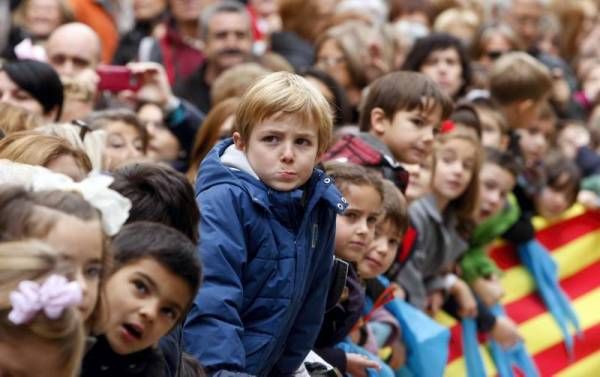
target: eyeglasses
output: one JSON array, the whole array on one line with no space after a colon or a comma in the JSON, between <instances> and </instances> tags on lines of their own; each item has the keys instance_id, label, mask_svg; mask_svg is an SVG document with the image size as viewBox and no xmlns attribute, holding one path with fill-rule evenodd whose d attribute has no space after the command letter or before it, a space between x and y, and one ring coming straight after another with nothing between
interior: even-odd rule
<instances>
[{"instance_id":1,"label":"eyeglasses","mask_svg":"<svg viewBox=\"0 0 600 377\"><path fill-rule=\"evenodd\" d=\"M343 57L319 57L317 60L317 64L320 65L327 67L333 67L342 64L346 62L346 59Z\"/></svg>"},{"instance_id":2,"label":"eyeglasses","mask_svg":"<svg viewBox=\"0 0 600 377\"><path fill-rule=\"evenodd\" d=\"M83 142L87 133L91 131L91 130L88 124L81 120L76 119L71 122L74 125L80 127L80 129L79 136L81 141Z\"/></svg>"},{"instance_id":3,"label":"eyeglasses","mask_svg":"<svg viewBox=\"0 0 600 377\"><path fill-rule=\"evenodd\" d=\"M487 51L485 54L489 59L494 60L498 59L500 57L504 54L509 52L511 51L497 50L490 50L492 51Z\"/></svg>"}]
</instances>

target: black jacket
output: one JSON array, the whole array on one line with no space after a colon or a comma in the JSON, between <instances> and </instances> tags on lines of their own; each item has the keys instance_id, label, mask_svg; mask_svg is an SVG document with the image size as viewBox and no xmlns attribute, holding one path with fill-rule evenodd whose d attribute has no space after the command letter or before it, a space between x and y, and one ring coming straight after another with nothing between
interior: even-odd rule
<instances>
[{"instance_id":1,"label":"black jacket","mask_svg":"<svg viewBox=\"0 0 600 377\"><path fill-rule=\"evenodd\" d=\"M83 360L82 366L81 377L106 377L110 376L129 377L164 377L164 359L160 351L149 348L132 354L124 355L118 354L112 350L105 336L99 336L96 342L86 354Z\"/></svg>"}]
</instances>

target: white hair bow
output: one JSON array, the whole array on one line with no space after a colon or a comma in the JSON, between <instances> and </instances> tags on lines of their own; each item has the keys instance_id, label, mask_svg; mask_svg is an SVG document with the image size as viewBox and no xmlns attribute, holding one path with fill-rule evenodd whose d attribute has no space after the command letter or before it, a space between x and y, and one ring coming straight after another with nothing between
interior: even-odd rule
<instances>
[{"instance_id":1,"label":"white hair bow","mask_svg":"<svg viewBox=\"0 0 600 377\"><path fill-rule=\"evenodd\" d=\"M26 165L4 160L0 160L0 183L9 184L13 183L22 185L34 191L56 190L78 192L88 202L100 212L103 229L107 235L114 236L128 219L131 206L130 200L108 187L115 180L110 176L98 174L89 176L80 182L76 182L67 176L53 172L43 167Z\"/></svg>"},{"instance_id":2,"label":"white hair bow","mask_svg":"<svg viewBox=\"0 0 600 377\"><path fill-rule=\"evenodd\" d=\"M33 191L51 190L74 191L82 195L84 199L101 212L102 223L105 233L111 236L115 235L127 220L131 206L131 201L117 192L109 188L114 179L110 176L98 174L89 176L80 182L75 182L67 176L59 174L43 175L33 175L32 186Z\"/></svg>"}]
</instances>

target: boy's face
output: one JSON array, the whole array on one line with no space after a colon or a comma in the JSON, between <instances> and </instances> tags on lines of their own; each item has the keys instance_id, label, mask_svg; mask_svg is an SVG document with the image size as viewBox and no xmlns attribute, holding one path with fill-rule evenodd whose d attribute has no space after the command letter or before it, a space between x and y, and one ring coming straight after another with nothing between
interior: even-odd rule
<instances>
[{"instance_id":1,"label":"boy's face","mask_svg":"<svg viewBox=\"0 0 600 377\"><path fill-rule=\"evenodd\" d=\"M486 147L495 148L500 150L504 150L504 143L505 135L503 134L500 126L488 110L478 110L477 113L480 119L481 124L482 128L482 146Z\"/></svg>"},{"instance_id":2,"label":"boy's face","mask_svg":"<svg viewBox=\"0 0 600 377\"><path fill-rule=\"evenodd\" d=\"M552 122L546 121L538 120L531 123L524 128L517 130L519 137L519 145L527 166L532 166L542 161L550 145L549 140L554 130Z\"/></svg>"},{"instance_id":3,"label":"boy's face","mask_svg":"<svg viewBox=\"0 0 600 377\"><path fill-rule=\"evenodd\" d=\"M568 192L555 189L547 186L543 188L540 194L535 197L535 205L538 214L547 219L554 219L558 217L568 209L573 204L569 197L570 196Z\"/></svg>"},{"instance_id":4,"label":"boy's face","mask_svg":"<svg viewBox=\"0 0 600 377\"><path fill-rule=\"evenodd\" d=\"M397 253L401 240L402 235L393 225L391 221L382 220L378 223L375 230L374 238L368 248L366 255L358 264L358 269L361 277L367 279L374 278L386 272L392 264Z\"/></svg>"},{"instance_id":5,"label":"boy's face","mask_svg":"<svg viewBox=\"0 0 600 377\"><path fill-rule=\"evenodd\" d=\"M401 110L395 113L391 121L384 116L382 111L382 116L373 118L373 130L389 148L396 159L403 163L416 164L431 155L434 141L434 132L438 127L441 120L441 110L440 106L436 106L430 111L423 111L417 108L412 110ZM381 110L377 108L373 110Z\"/></svg>"},{"instance_id":6,"label":"boy's face","mask_svg":"<svg viewBox=\"0 0 600 377\"><path fill-rule=\"evenodd\" d=\"M273 116L255 125L246 143L243 141L239 133L234 132L234 140L236 147L245 153L251 166L260 179L268 186L280 191L290 191L304 184L310 177L318 157L318 126L313 123L304 124L295 116Z\"/></svg>"},{"instance_id":7,"label":"boy's face","mask_svg":"<svg viewBox=\"0 0 600 377\"><path fill-rule=\"evenodd\" d=\"M113 350L117 353L123 355L143 350L157 343L179 320L193 297L189 286L183 279L169 271L154 259L150 258L144 258L132 262L120 268L109 278L106 284L106 301L108 317L103 330Z\"/></svg>"},{"instance_id":8,"label":"boy's face","mask_svg":"<svg viewBox=\"0 0 600 377\"><path fill-rule=\"evenodd\" d=\"M409 172L409 180L405 195L409 203L427 194L430 190L432 173L431 158L427 158L416 164L401 164Z\"/></svg>"},{"instance_id":9,"label":"boy's face","mask_svg":"<svg viewBox=\"0 0 600 377\"><path fill-rule=\"evenodd\" d=\"M512 191L516 183L515 177L507 170L493 163L485 162L480 172L480 190L479 209L475 216L477 221L481 222L489 218L498 214L505 206L508 194Z\"/></svg>"},{"instance_id":10,"label":"boy's face","mask_svg":"<svg viewBox=\"0 0 600 377\"><path fill-rule=\"evenodd\" d=\"M348 184L346 188L342 191L349 205L345 212L336 218L335 253L337 257L349 262L359 262L364 256L370 243L372 242L376 223L378 219L381 207L381 197L377 190L369 185L360 185Z\"/></svg>"}]
</instances>

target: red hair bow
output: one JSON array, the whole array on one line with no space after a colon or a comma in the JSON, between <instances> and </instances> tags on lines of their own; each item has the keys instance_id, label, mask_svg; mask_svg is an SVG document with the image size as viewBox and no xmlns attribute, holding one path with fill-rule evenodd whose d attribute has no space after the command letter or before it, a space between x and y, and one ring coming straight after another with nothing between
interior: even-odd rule
<instances>
[{"instance_id":1,"label":"red hair bow","mask_svg":"<svg viewBox=\"0 0 600 377\"><path fill-rule=\"evenodd\" d=\"M455 123L451 120L446 120L442 122L440 129L440 133L444 134L453 131L455 128Z\"/></svg>"}]
</instances>

